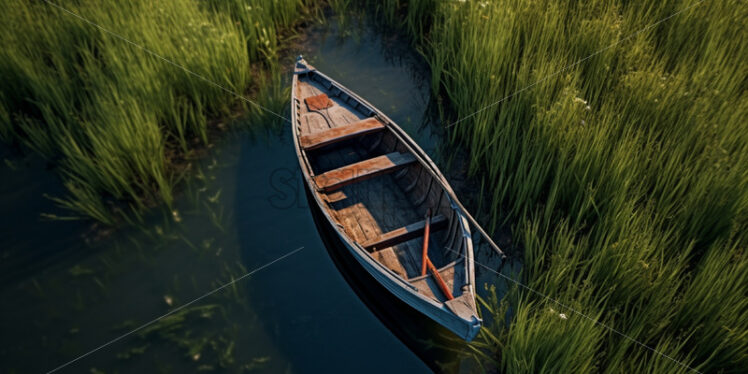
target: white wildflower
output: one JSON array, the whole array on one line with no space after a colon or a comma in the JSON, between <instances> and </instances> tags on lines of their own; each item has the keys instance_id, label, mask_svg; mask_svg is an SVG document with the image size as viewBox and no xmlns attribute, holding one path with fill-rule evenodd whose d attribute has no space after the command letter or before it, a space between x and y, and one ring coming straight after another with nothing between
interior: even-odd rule
<instances>
[{"instance_id":1,"label":"white wildflower","mask_svg":"<svg viewBox=\"0 0 748 374\"><path fill-rule=\"evenodd\" d=\"M564 320L567 320L568 316L567 318L566 314L562 313L558 315L560 316L559 317Z\"/></svg>"}]
</instances>

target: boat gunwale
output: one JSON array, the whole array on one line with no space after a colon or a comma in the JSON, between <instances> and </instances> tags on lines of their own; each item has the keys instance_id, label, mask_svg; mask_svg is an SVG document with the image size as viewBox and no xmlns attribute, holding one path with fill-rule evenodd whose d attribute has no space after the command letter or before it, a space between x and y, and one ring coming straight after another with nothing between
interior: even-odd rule
<instances>
[{"instance_id":1,"label":"boat gunwale","mask_svg":"<svg viewBox=\"0 0 748 374\"><path fill-rule=\"evenodd\" d=\"M477 313L477 308L473 302L472 314L468 318L456 314L447 307L446 303L418 292L418 288L398 274L378 261L359 243L341 231L339 223L331 217L329 210L319 192L313 184L312 167L305 150L301 149L299 139L301 132L298 113L301 102L297 96L295 88L299 85L299 77L306 76L312 79L312 74L318 75L330 84L328 91L334 88L348 96L347 100L351 98L370 112L369 116L373 116L384 124L385 130L389 130L406 148L416 159L419 164L429 172L432 180L436 179L440 188L446 193L453 211L457 214L464 244L464 253L457 253L465 262L466 280L461 283L461 287L468 286L468 290L463 291L462 295L469 293L474 299L475 295L473 256L473 247L468 224L461 204L456 204L454 192L444 176L428 156L396 123L367 101L341 84L305 62L307 68L302 71L295 71L293 75L291 100L292 112L293 139L297 156L302 162L302 172L306 183L311 191L316 203L331 226L339 237L351 248L356 248L357 256L368 263L375 269L401 287L408 290L411 295L426 302L447 315L462 321L468 326L473 326L483 324ZM469 340L478 332L474 331L461 337ZM450 267L451 263L441 268ZM459 260L454 260L455 265Z\"/></svg>"},{"instance_id":2,"label":"boat gunwale","mask_svg":"<svg viewBox=\"0 0 748 374\"><path fill-rule=\"evenodd\" d=\"M374 117L384 117L379 119L384 125L386 130L390 130L397 129L402 131L397 124L367 101L315 68L308 68L302 72L294 75L294 82L293 87L298 86L298 77L305 75L316 74L328 81L332 85L326 90L330 91L334 87L349 96L374 114ZM472 242L470 239L469 228L462 220L464 217L463 212L454 204L454 200L447 194L451 207L458 215L458 219L465 244L465 254L457 253L462 259L472 259ZM407 149L416 159L421 166L428 166L427 170L431 168L438 169L429 158L425 160L415 153L410 143L420 150L420 147L406 134L404 139L401 135L392 130L393 135L405 145ZM381 266L412 287L410 283L411 279L405 279L385 266ZM319 192L312 183L314 178L312 177L306 181L314 191L313 195L318 196ZM462 286L469 285L471 288L471 293L474 294L474 283L471 278L467 281L462 283ZM358 242L351 238L351 242L355 243L360 251L361 249L370 256L372 255ZM306 155L306 151L302 149L300 150L305 155L305 163L309 171L313 170ZM473 264L469 261L465 261L467 275L472 273L473 269L468 269ZM432 179L445 179L441 172L437 175L430 173ZM449 187L448 183L438 183L444 192L448 192L445 186ZM297 142L301 132L297 129L297 133L294 137L295 143ZM296 101L296 93L292 88L292 101ZM327 208L318 201L318 205L326 212ZM449 264L440 268L440 270L449 266ZM332 220L333 225L338 222ZM348 238L348 234L342 235ZM297 144L297 151L300 144ZM371 257L375 262L380 263ZM295 118L296 111L293 112ZM425 158L429 156L424 154ZM452 191L450 186L449 191Z\"/></svg>"}]
</instances>

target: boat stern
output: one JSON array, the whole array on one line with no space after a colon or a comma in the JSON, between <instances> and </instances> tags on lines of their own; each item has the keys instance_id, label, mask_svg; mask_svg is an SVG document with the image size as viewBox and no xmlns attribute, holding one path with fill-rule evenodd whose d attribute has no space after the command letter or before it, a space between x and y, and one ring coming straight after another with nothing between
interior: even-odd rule
<instances>
[{"instance_id":1,"label":"boat stern","mask_svg":"<svg viewBox=\"0 0 748 374\"><path fill-rule=\"evenodd\" d=\"M451 314L460 321L458 324L454 325L454 328L448 327L449 328L458 335L469 342L473 340L480 330L482 324L482 320L477 315L474 299L474 295L471 291L453 299L447 301L443 304Z\"/></svg>"},{"instance_id":2,"label":"boat stern","mask_svg":"<svg viewBox=\"0 0 748 374\"><path fill-rule=\"evenodd\" d=\"M479 333L482 326L482 320L476 316L472 316L472 320L469 324L466 333L463 337L467 342L471 342L477 335Z\"/></svg>"}]
</instances>

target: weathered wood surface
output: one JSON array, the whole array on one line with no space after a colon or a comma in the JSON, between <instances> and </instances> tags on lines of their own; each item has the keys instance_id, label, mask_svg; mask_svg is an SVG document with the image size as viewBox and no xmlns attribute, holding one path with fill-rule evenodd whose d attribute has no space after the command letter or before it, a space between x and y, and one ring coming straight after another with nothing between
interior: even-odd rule
<instances>
[{"instance_id":1,"label":"weathered wood surface","mask_svg":"<svg viewBox=\"0 0 748 374\"><path fill-rule=\"evenodd\" d=\"M346 249L352 253L362 268L400 299L469 341L478 333L481 322L475 309L472 277L473 265L451 250L457 251L467 258L472 258L469 228L465 226L461 206L440 174L431 170L434 165L417 145L394 123L370 122L369 118L385 119L385 115L299 58L295 67L292 108L296 121L294 129L299 160L316 203L326 212L333 229L343 236ZM420 276L425 225L421 220L429 208L434 214L433 231L427 247L427 256L446 284L444 293L431 274ZM455 299L447 300L445 293L452 293ZM376 250L367 252L362 246Z\"/></svg>"},{"instance_id":2,"label":"weathered wood surface","mask_svg":"<svg viewBox=\"0 0 748 374\"><path fill-rule=\"evenodd\" d=\"M419 292L434 298L443 300L445 299L437 283L431 274L426 274L428 275L418 277L411 280L411 284L418 288ZM444 281L453 294L461 294L459 287L454 286L460 281L456 282L455 271L456 266L448 266L450 267L442 268L439 272ZM456 263L460 265L460 262Z\"/></svg>"},{"instance_id":3,"label":"weathered wood surface","mask_svg":"<svg viewBox=\"0 0 748 374\"><path fill-rule=\"evenodd\" d=\"M419 220L419 215L414 208L408 194L398 187L393 176L389 174L322 193L323 199L329 202L331 215L339 222L343 231L359 243L369 242L381 237L384 233L401 228ZM309 111L306 106L301 106L297 115L300 121L300 139L306 137L349 126L367 119L363 114L354 110L348 102L334 96L330 95L333 106L323 111ZM421 242L417 236L412 239L399 243L376 255L375 259L406 279L419 276ZM336 169L341 165L347 166L369 158L369 151L375 149L363 149L359 147L346 146L331 152L322 152L314 155L314 163L324 170ZM296 88L297 97L301 99L327 91L327 87L315 81L300 81ZM432 244L429 250L429 255L435 263L444 263L445 259L441 237L437 235L431 239ZM390 139L379 145L390 150L394 145ZM419 182L427 180L426 173L418 172Z\"/></svg>"},{"instance_id":4,"label":"weathered wood surface","mask_svg":"<svg viewBox=\"0 0 748 374\"><path fill-rule=\"evenodd\" d=\"M392 270L402 278L407 279L408 276L407 271L400 260L392 247L372 253L373 258L388 268Z\"/></svg>"},{"instance_id":5,"label":"weathered wood surface","mask_svg":"<svg viewBox=\"0 0 748 374\"><path fill-rule=\"evenodd\" d=\"M372 251L379 250L399 244L424 235L425 225L425 219L388 232L372 240L368 240L361 245L368 250ZM442 215L431 218L430 230L434 232L447 227L448 221L446 217Z\"/></svg>"},{"instance_id":6,"label":"weathered wood surface","mask_svg":"<svg viewBox=\"0 0 748 374\"><path fill-rule=\"evenodd\" d=\"M349 139L383 130L386 127L381 122L374 118L369 118L362 121L358 121L347 125L331 128L308 135L304 135L299 138L300 146L306 150L314 150L329 145Z\"/></svg>"},{"instance_id":7,"label":"weathered wood surface","mask_svg":"<svg viewBox=\"0 0 748 374\"><path fill-rule=\"evenodd\" d=\"M404 193L394 184L393 175L389 174L357 184L347 186L328 195L344 192L347 197L331 204L331 209L344 224L347 232L351 232L351 237L359 243L375 240L385 233L407 225L418 220L419 216L412 208L411 204ZM392 247L392 251L400 263L406 274L405 279L416 276L420 265L420 240L416 238ZM438 237L434 237L432 241L434 248L441 248L441 242ZM434 256L441 256L439 252Z\"/></svg>"},{"instance_id":8,"label":"weathered wood surface","mask_svg":"<svg viewBox=\"0 0 748 374\"><path fill-rule=\"evenodd\" d=\"M309 111L306 105L301 105L297 114L300 122L300 136L308 135L327 130L334 127L342 126L365 119L369 117L357 112L348 104L336 97L328 97L334 105L322 111ZM301 100L310 96L314 96L326 91L325 87L317 82L311 81L305 81L297 83L296 92L296 96Z\"/></svg>"},{"instance_id":9,"label":"weathered wood surface","mask_svg":"<svg viewBox=\"0 0 748 374\"><path fill-rule=\"evenodd\" d=\"M374 240L387 232L401 228L420 219L407 195L398 187L391 175L382 175L377 178L368 180L323 193L323 198L330 203L330 213L341 224L342 228L351 238L360 243ZM366 119L363 114L355 111L348 102L337 97L331 96L334 106L322 112L309 112L305 106L299 107L300 129L300 139L306 136L346 127ZM405 279L419 275L421 242L415 238L392 246L390 250L377 255L377 260L386 258L390 260L397 259L397 265L389 260L386 266L399 274ZM368 158L368 151L358 147L346 146L335 151L315 154L314 162L324 170L336 169L339 165L349 165ZM301 81L296 88L298 98L317 95L328 88L315 81ZM440 236L434 236L429 255L435 263L444 263L445 257L441 249L442 245ZM391 149L394 144L390 141L386 141L381 146ZM418 173L425 181L426 173Z\"/></svg>"},{"instance_id":10,"label":"weathered wood surface","mask_svg":"<svg viewBox=\"0 0 748 374\"><path fill-rule=\"evenodd\" d=\"M442 190L433 186L429 173L422 172L413 155L401 152L401 146L391 137L372 138L366 147L343 141L385 130L384 124L366 114L356 110L357 102L347 95L340 97L318 81L301 79L295 88L296 96L300 100L325 94L332 105L317 111L307 102L298 108L299 128L299 145L304 151L317 150L312 154L307 154L318 174L312 178L319 188L318 192L328 204L324 207L339 224L340 229L352 239L368 249L377 249L370 256L406 280L420 277L423 226L423 210L427 205L437 212L432 220L431 227L434 231L427 254L436 266L447 264L443 241L448 235L442 233L449 225L453 215L447 203L441 200ZM446 300L432 280L420 279L419 292L438 300ZM450 287L455 284L455 270L449 268L441 273ZM415 187L406 191L396 182L398 178ZM461 293L459 287L454 291L456 296ZM414 204L423 207L420 211ZM397 176L391 172L400 171Z\"/></svg>"},{"instance_id":11,"label":"weathered wood surface","mask_svg":"<svg viewBox=\"0 0 748 374\"><path fill-rule=\"evenodd\" d=\"M398 152L394 152L386 155L376 157L335 169L324 173L314 178L317 185L321 190L326 192L335 190L350 184L358 182L400 169L410 163L415 162L415 157L410 154L403 154Z\"/></svg>"},{"instance_id":12,"label":"weathered wood surface","mask_svg":"<svg viewBox=\"0 0 748 374\"><path fill-rule=\"evenodd\" d=\"M304 100L307 105L307 107L310 111L321 110L326 109L333 106L334 104L328 97L326 94L323 93L318 95L305 98Z\"/></svg>"}]
</instances>

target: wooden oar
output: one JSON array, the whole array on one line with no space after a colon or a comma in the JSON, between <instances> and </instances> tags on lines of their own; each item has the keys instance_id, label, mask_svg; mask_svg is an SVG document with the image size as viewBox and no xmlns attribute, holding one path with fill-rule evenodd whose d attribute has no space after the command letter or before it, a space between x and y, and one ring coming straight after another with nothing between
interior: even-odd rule
<instances>
[{"instance_id":1,"label":"wooden oar","mask_svg":"<svg viewBox=\"0 0 748 374\"><path fill-rule=\"evenodd\" d=\"M447 285L436 268L430 260L428 256L428 248L430 229L431 209L429 208L426 214L424 232L424 239L422 253L422 263L421 276L425 275L428 267L435 279L437 284L448 300L454 299L452 294Z\"/></svg>"},{"instance_id":2,"label":"wooden oar","mask_svg":"<svg viewBox=\"0 0 748 374\"><path fill-rule=\"evenodd\" d=\"M430 231L431 209L429 208L426 214L424 232L424 238L422 250L422 261L421 276L425 275L427 270L428 254L428 247Z\"/></svg>"},{"instance_id":3,"label":"wooden oar","mask_svg":"<svg viewBox=\"0 0 748 374\"><path fill-rule=\"evenodd\" d=\"M486 232L477 221L461 203L441 172L422 149L413 146L406 140L407 136L402 129L396 126L392 128L397 139L401 141L410 152L418 157L420 161L425 163L428 167L427 170L436 180L448 195L454 204L458 207L460 211L479 232L493 249L501 256L502 262L498 271L500 271L506 262L506 255Z\"/></svg>"},{"instance_id":4,"label":"wooden oar","mask_svg":"<svg viewBox=\"0 0 748 374\"><path fill-rule=\"evenodd\" d=\"M448 300L454 299L452 294L447 285L436 268L430 260L430 259L426 258L427 263L429 268L433 275L437 283L437 284Z\"/></svg>"}]
</instances>

